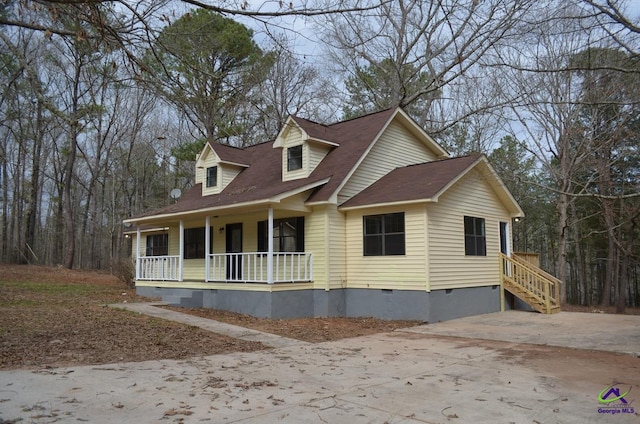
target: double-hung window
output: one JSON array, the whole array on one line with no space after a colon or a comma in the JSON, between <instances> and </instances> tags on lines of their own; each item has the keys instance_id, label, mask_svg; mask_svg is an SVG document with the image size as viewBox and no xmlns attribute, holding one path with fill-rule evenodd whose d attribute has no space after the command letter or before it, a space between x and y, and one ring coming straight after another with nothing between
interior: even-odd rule
<instances>
[{"instance_id":1,"label":"double-hung window","mask_svg":"<svg viewBox=\"0 0 640 424\"><path fill-rule=\"evenodd\" d=\"M303 145L299 145L287 148L287 171L292 171L300 169L303 167Z\"/></svg>"},{"instance_id":2,"label":"double-hung window","mask_svg":"<svg viewBox=\"0 0 640 424\"><path fill-rule=\"evenodd\" d=\"M485 222L484 218L480 218L468 216L464 216L465 247L465 255L470 256L486 256L486 243Z\"/></svg>"},{"instance_id":3,"label":"double-hung window","mask_svg":"<svg viewBox=\"0 0 640 424\"><path fill-rule=\"evenodd\" d=\"M205 227L199 227L195 228L184 229L184 259L200 259L205 258ZM213 228L210 226L210 253L212 253L213 239Z\"/></svg>"},{"instance_id":4,"label":"double-hung window","mask_svg":"<svg viewBox=\"0 0 640 424\"><path fill-rule=\"evenodd\" d=\"M371 215L363 217L363 250L364 256L377 256L400 255L405 255L405 226L404 213L394 213L390 214Z\"/></svg>"},{"instance_id":5,"label":"double-hung window","mask_svg":"<svg viewBox=\"0 0 640 424\"><path fill-rule=\"evenodd\" d=\"M213 166L206 169L206 187L213 187L217 186L217 166Z\"/></svg>"},{"instance_id":6,"label":"double-hung window","mask_svg":"<svg viewBox=\"0 0 640 424\"><path fill-rule=\"evenodd\" d=\"M162 234L148 235L146 239L146 256L164 256L168 255L168 234Z\"/></svg>"},{"instance_id":7,"label":"double-hung window","mask_svg":"<svg viewBox=\"0 0 640 424\"><path fill-rule=\"evenodd\" d=\"M291 217L293 218L273 219L273 248L274 252L304 252L304 217ZM268 221L260 221L258 224L258 252L264 252L268 251Z\"/></svg>"}]
</instances>

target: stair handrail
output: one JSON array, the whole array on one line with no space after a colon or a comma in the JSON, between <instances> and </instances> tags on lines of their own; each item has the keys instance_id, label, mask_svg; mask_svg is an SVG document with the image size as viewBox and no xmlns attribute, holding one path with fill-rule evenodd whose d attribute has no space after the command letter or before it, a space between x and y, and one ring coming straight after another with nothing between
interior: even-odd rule
<instances>
[{"instance_id":1,"label":"stair handrail","mask_svg":"<svg viewBox=\"0 0 640 424\"><path fill-rule=\"evenodd\" d=\"M537 299L544 303L547 313L551 313L551 303L559 305L559 285L562 281L552 276L541 269L519 258L510 256L500 253L501 268L502 278L507 278L525 289ZM539 278L544 285L543 293L539 294L532 290L514 277L514 275L509 275L504 267L505 261L521 268L527 272ZM514 269L510 269L511 274L517 274Z\"/></svg>"},{"instance_id":2,"label":"stair handrail","mask_svg":"<svg viewBox=\"0 0 640 424\"><path fill-rule=\"evenodd\" d=\"M510 258L519 265L528 270L540 275L546 279L550 281L549 294L556 304L560 305L560 285L564 283L554 276L522 259L516 256Z\"/></svg>"},{"instance_id":3,"label":"stair handrail","mask_svg":"<svg viewBox=\"0 0 640 424\"><path fill-rule=\"evenodd\" d=\"M520 265L542 275L553 283L559 285L564 283L556 277L543 270L543 269L536 266L517 256L517 255L513 255L508 258L516 262ZM507 256L502 254L500 255Z\"/></svg>"}]
</instances>

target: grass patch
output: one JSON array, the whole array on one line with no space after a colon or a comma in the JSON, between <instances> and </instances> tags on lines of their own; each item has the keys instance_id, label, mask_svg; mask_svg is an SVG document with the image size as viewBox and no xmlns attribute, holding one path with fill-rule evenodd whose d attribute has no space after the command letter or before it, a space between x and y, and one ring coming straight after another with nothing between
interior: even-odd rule
<instances>
[{"instance_id":1,"label":"grass patch","mask_svg":"<svg viewBox=\"0 0 640 424\"><path fill-rule=\"evenodd\" d=\"M82 296L96 291L96 288L88 285L58 283L40 282L25 282L3 281L0 278L0 283L2 287L30 293L31 294L58 295L75 295Z\"/></svg>"}]
</instances>

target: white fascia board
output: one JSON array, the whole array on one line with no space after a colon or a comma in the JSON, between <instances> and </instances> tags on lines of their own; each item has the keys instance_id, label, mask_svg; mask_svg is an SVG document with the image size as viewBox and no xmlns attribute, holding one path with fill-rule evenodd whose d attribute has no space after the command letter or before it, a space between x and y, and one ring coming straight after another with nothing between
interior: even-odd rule
<instances>
[{"instance_id":1,"label":"white fascia board","mask_svg":"<svg viewBox=\"0 0 640 424\"><path fill-rule=\"evenodd\" d=\"M329 177L316 182L308 184L304 186L281 194L270 198L247 202L238 203L207 208L197 209L187 211L172 213L148 216L140 218L135 218L123 220L124 223L130 223L138 225L148 221L153 222L168 219L172 219L183 218L190 215L199 214L216 213L216 212L232 210L242 208L262 206L267 207L274 204L279 204L285 199L329 182Z\"/></svg>"},{"instance_id":2,"label":"white fascia board","mask_svg":"<svg viewBox=\"0 0 640 424\"><path fill-rule=\"evenodd\" d=\"M390 207L410 205L430 203L437 202L437 200L430 199L421 199L406 201L401 201L371 204L363 205L348 207L338 207L338 211L349 211L363 209L381 208L386 207Z\"/></svg>"},{"instance_id":3,"label":"white fascia board","mask_svg":"<svg viewBox=\"0 0 640 424\"><path fill-rule=\"evenodd\" d=\"M328 145L333 147L337 147L341 145L340 144L335 142L333 142L326 140L316 138L312 138L307 136L306 140L312 142Z\"/></svg>"},{"instance_id":4,"label":"white fascia board","mask_svg":"<svg viewBox=\"0 0 640 424\"><path fill-rule=\"evenodd\" d=\"M231 165L239 167L247 168L251 165L234 162L229 161L219 160L218 163L220 164L224 164Z\"/></svg>"}]
</instances>

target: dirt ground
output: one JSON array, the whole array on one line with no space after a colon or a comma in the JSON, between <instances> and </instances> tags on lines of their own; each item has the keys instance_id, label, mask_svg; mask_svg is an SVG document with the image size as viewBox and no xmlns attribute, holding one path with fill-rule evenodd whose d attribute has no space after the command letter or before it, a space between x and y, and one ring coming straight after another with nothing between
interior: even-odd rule
<instances>
[{"instance_id":1,"label":"dirt ground","mask_svg":"<svg viewBox=\"0 0 640 424\"><path fill-rule=\"evenodd\" d=\"M107 307L111 303L150 301L138 295L109 273L36 266L0 265L0 369L33 368L143 361L155 359L177 359L233 352L244 352L265 349L263 344L234 339L189 326ZM178 309L189 313L310 342L320 342L377 333L418 324L418 321L387 321L369 318L354 319L338 318L318 318L282 320L260 319L240 314L202 309L192 310Z\"/></svg>"}]
</instances>

